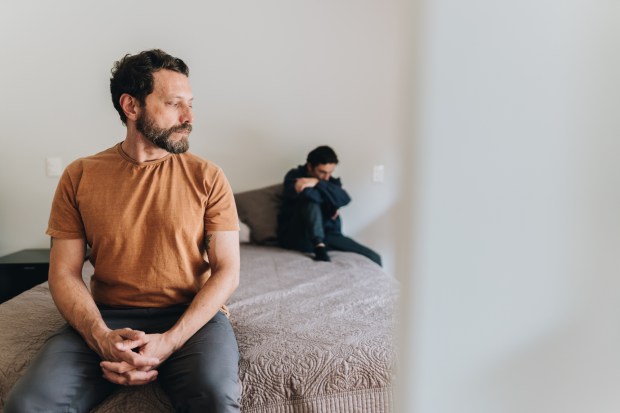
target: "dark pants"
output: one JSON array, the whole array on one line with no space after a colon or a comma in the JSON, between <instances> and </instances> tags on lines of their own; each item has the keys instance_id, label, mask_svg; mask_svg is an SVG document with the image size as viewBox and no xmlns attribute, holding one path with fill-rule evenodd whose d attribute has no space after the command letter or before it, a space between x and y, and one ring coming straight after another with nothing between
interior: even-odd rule
<instances>
[{"instance_id":1,"label":"dark pants","mask_svg":"<svg viewBox=\"0 0 620 413\"><path fill-rule=\"evenodd\" d=\"M99 365L101 358L89 348L79 334L67 324L53 335L45 344L24 375L11 391L4 409L4 413L57 412L88 412L119 387L104 379ZM179 412L239 412L240 390L238 375L239 354L236 339L229 321L225 315L219 312L188 341L185 345L159 366L157 380L169 397L175 410ZM171 327L185 310L185 305L163 309L100 309L107 326L113 329L128 327L150 333L163 333Z\"/></svg>"},{"instance_id":2,"label":"dark pants","mask_svg":"<svg viewBox=\"0 0 620 413\"><path fill-rule=\"evenodd\" d=\"M319 204L312 202L304 202L289 223L284 228L280 228L279 242L282 247L306 252L312 252L317 243L322 242L326 245L328 249L341 251L352 252L365 256L381 266L381 256L369 248L338 232L331 232L324 229L322 212Z\"/></svg>"}]
</instances>

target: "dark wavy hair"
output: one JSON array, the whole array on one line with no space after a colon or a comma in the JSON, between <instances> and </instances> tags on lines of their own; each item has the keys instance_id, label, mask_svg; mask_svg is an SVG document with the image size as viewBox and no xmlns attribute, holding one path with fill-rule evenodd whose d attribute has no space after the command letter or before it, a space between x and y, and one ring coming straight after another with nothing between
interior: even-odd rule
<instances>
[{"instance_id":1,"label":"dark wavy hair","mask_svg":"<svg viewBox=\"0 0 620 413\"><path fill-rule=\"evenodd\" d=\"M153 92L153 73L162 69L171 70L189 76L189 69L185 63L180 59L172 56L159 49L153 49L133 55L127 54L120 60L115 62L111 71L110 88L113 104L120 116L122 123L126 124L127 118L120 104L120 99L121 95L126 93L137 99L140 104L144 105L146 97Z\"/></svg>"},{"instance_id":2,"label":"dark wavy hair","mask_svg":"<svg viewBox=\"0 0 620 413\"><path fill-rule=\"evenodd\" d=\"M310 152L307 157L307 163L311 165L313 168L318 165L334 163L334 164L338 164L338 159L336 154L334 150L328 146L319 146Z\"/></svg>"}]
</instances>

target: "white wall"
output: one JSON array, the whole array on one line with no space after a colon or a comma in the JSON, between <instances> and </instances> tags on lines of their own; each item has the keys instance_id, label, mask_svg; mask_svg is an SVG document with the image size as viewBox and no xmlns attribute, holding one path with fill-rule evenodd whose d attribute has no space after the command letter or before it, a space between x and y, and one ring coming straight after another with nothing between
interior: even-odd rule
<instances>
[{"instance_id":1,"label":"white wall","mask_svg":"<svg viewBox=\"0 0 620 413\"><path fill-rule=\"evenodd\" d=\"M394 234L399 223L394 210L399 198L403 167L398 145L402 134L402 99L404 79L402 50L405 39L399 1L315 1L175 1L112 1L98 2L26 0L3 2L0 8L0 79L2 124L0 162L0 254L49 245L44 233L57 179L45 177L45 157L56 156L67 162L105 149L122 140L125 132L110 102L108 87L111 64L125 54L158 47L187 61L195 98L195 126L190 150L223 166L236 192L279 182L288 169L304 162L308 151L321 144L332 145L342 160L336 174L341 176L354 201L343 211L344 231L382 253L388 271L394 274L397 243ZM386 178L384 185L371 182L372 166L384 163Z\"/></svg>"},{"instance_id":2,"label":"white wall","mask_svg":"<svg viewBox=\"0 0 620 413\"><path fill-rule=\"evenodd\" d=\"M482 0L431 0L420 2L413 19L421 23L414 61L418 65L412 114L419 122L411 126L416 141L412 158L415 169L413 282L407 283L404 315L408 328L403 337L406 349L401 370L407 381L400 403L416 413L616 412L620 407L620 285L618 258L620 250L620 115L620 25L620 3L609 0L532 0L510 1Z\"/></svg>"}]
</instances>

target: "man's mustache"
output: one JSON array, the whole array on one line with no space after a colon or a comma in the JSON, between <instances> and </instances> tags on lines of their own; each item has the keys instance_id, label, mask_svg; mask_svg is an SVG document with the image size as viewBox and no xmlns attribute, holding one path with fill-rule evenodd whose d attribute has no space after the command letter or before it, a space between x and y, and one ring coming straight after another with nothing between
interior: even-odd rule
<instances>
[{"instance_id":1,"label":"man's mustache","mask_svg":"<svg viewBox=\"0 0 620 413\"><path fill-rule=\"evenodd\" d=\"M185 123L173 127L169 129L169 132L172 133L176 132L183 131L191 132L193 128L191 124L189 123Z\"/></svg>"}]
</instances>

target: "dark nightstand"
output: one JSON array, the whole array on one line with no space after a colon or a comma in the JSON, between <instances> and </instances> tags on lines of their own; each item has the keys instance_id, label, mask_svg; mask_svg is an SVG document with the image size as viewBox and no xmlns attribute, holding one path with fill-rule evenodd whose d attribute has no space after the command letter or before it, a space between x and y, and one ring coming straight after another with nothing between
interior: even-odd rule
<instances>
[{"instance_id":1,"label":"dark nightstand","mask_svg":"<svg viewBox=\"0 0 620 413\"><path fill-rule=\"evenodd\" d=\"M5 301L31 288L36 285L47 281L49 266L49 261L50 249L25 249L12 254L0 257L0 303Z\"/></svg>"}]
</instances>

